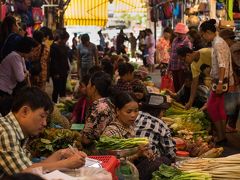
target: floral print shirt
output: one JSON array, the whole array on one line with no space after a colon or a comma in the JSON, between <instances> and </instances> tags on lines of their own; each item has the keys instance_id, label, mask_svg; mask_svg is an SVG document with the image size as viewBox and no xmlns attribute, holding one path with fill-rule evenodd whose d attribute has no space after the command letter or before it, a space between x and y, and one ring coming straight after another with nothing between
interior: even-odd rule
<instances>
[{"instance_id":1,"label":"floral print shirt","mask_svg":"<svg viewBox=\"0 0 240 180\"><path fill-rule=\"evenodd\" d=\"M170 57L169 53L170 45L170 41L165 39L164 37L161 37L158 41L156 45L156 47L157 49L159 62L168 64L169 62Z\"/></svg>"},{"instance_id":2,"label":"floral print shirt","mask_svg":"<svg viewBox=\"0 0 240 180\"><path fill-rule=\"evenodd\" d=\"M111 102L110 99L105 97L97 100L93 102L89 110L88 116L87 116L84 128L82 133L90 140L97 140L102 134L106 127L107 126L115 119L116 119L115 107L114 106Z\"/></svg>"},{"instance_id":3,"label":"floral print shirt","mask_svg":"<svg viewBox=\"0 0 240 180\"><path fill-rule=\"evenodd\" d=\"M212 44L212 62L211 77L214 79L219 79L219 68L225 68L225 73L224 77L227 78L229 78L229 85L234 85L233 71L232 68L231 54L230 49L227 44L221 37L217 36L216 36L213 41Z\"/></svg>"}]
</instances>

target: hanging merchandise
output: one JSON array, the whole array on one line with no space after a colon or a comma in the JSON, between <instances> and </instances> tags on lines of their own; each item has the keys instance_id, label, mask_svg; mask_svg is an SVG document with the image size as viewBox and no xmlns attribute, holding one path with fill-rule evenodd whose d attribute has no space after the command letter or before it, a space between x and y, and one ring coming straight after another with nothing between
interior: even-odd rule
<instances>
[{"instance_id":1,"label":"hanging merchandise","mask_svg":"<svg viewBox=\"0 0 240 180\"><path fill-rule=\"evenodd\" d=\"M227 8L228 20L233 20L233 0L227 0L226 2Z\"/></svg>"},{"instance_id":2,"label":"hanging merchandise","mask_svg":"<svg viewBox=\"0 0 240 180\"><path fill-rule=\"evenodd\" d=\"M216 5L216 13L217 17L222 18L224 18L225 20L226 15L226 11L224 3L217 2Z\"/></svg>"},{"instance_id":3,"label":"hanging merchandise","mask_svg":"<svg viewBox=\"0 0 240 180\"><path fill-rule=\"evenodd\" d=\"M208 12L209 10L209 4L208 0L200 0L199 6L198 7L198 11L201 12Z\"/></svg>"},{"instance_id":4,"label":"hanging merchandise","mask_svg":"<svg viewBox=\"0 0 240 180\"><path fill-rule=\"evenodd\" d=\"M160 6L158 8L159 13L158 11L159 19L160 20L164 20L165 19L164 10L163 12L163 8L164 7Z\"/></svg>"},{"instance_id":5,"label":"hanging merchandise","mask_svg":"<svg viewBox=\"0 0 240 180\"><path fill-rule=\"evenodd\" d=\"M43 0L32 0L32 6L35 7L41 7L43 4Z\"/></svg>"},{"instance_id":6,"label":"hanging merchandise","mask_svg":"<svg viewBox=\"0 0 240 180\"><path fill-rule=\"evenodd\" d=\"M159 8L155 6L156 7L152 7L150 11L150 18L152 22L157 22L159 18Z\"/></svg>"},{"instance_id":7,"label":"hanging merchandise","mask_svg":"<svg viewBox=\"0 0 240 180\"><path fill-rule=\"evenodd\" d=\"M190 15L188 18L187 23L188 21L188 26L191 27L198 27L200 23L200 20L198 16L194 15Z\"/></svg>"},{"instance_id":8,"label":"hanging merchandise","mask_svg":"<svg viewBox=\"0 0 240 180\"><path fill-rule=\"evenodd\" d=\"M43 14L42 9L37 7L33 7L35 8L32 8L33 19L35 24L37 24L42 23L44 15L43 17Z\"/></svg>"},{"instance_id":9,"label":"hanging merchandise","mask_svg":"<svg viewBox=\"0 0 240 180\"><path fill-rule=\"evenodd\" d=\"M7 5L6 4L2 4L1 9L1 17L0 21L4 19L7 13Z\"/></svg>"},{"instance_id":10,"label":"hanging merchandise","mask_svg":"<svg viewBox=\"0 0 240 180\"><path fill-rule=\"evenodd\" d=\"M234 29L235 27L235 22L230 20L220 20L219 24L219 28L222 29Z\"/></svg>"},{"instance_id":11,"label":"hanging merchandise","mask_svg":"<svg viewBox=\"0 0 240 180\"><path fill-rule=\"evenodd\" d=\"M177 2L174 6L173 13L174 17L178 17L181 13L180 12L180 4Z\"/></svg>"},{"instance_id":12,"label":"hanging merchandise","mask_svg":"<svg viewBox=\"0 0 240 180\"><path fill-rule=\"evenodd\" d=\"M159 4L160 2L160 0L149 0L149 6L152 7L153 7Z\"/></svg>"},{"instance_id":13,"label":"hanging merchandise","mask_svg":"<svg viewBox=\"0 0 240 180\"><path fill-rule=\"evenodd\" d=\"M171 3L169 2L165 3L164 3L163 7L164 17L167 19L171 19L173 15L173 8Z\"/></svg>"}]
</instances>

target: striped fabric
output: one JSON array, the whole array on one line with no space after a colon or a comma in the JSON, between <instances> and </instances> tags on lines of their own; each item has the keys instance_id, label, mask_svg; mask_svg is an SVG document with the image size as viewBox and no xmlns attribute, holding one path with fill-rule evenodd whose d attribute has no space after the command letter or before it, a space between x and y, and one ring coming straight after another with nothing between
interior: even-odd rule
<instances>
[{"instance_id":1,"label":"striped fabric","mask_svg":"<svg viewBox=\"0 0 240 180\"><path fill-rule=\"evenodd\" d=\"M100 26L104 27L106 25L108 17L108 1L106 0L71 0L71 1L65 13L65 18L64 16L65 24L65 25L70 26L78 25L85 26L92 26L90 25Z\"/></svg>"},{"instance_id":2,"label":"striped fabric","mask_svg":"<svg viewBox=\"0 0 240 180\"><path fill-rule=\"evenodd\" d=\"M12 174L17 173L28 167L32 165L32 163L29 158L29 154L26 150L26 145L27 141L24 136L23 132L19 124L14 115L10 112L7 116L3 117L0 118L0 177L5 174L11 175Z\"/></svg>"}]
</instances>

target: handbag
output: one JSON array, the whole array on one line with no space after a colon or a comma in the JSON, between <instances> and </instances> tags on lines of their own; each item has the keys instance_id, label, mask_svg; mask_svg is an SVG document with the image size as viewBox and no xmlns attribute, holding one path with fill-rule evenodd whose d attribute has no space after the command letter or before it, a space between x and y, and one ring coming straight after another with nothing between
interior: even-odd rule
<instances>
[{"instance_id":1,"label":"handbag","mask_svg":"<svg viewBox=\"0 0 240 180\"><path fill-rule=\"evenodd\" d=\"M230 67L231 63L230 65L231 60L229 63L228 73L228 77L224 78L222 84L222 90L223 92L227 92L228 91L229 83L230 69ZM215 93L218 83L219 83L219 79L213 79L212 84L212 91L214 91Z\"/></svg>"},{"instance_id":2,"label":"handbag","mask_svg":"<svg viewBox=\"0 0 240 180\"><path fill-rule=\"evenodd\" d=\"M228 78L224 78L222 85L223 88L222 89L223 92L227 92L228 91L228 87L229 83ZM217 79L213 79L212 87L212 91L214 91L215 93L218 83L219 80Z\"/></svg>"}]
</instances>

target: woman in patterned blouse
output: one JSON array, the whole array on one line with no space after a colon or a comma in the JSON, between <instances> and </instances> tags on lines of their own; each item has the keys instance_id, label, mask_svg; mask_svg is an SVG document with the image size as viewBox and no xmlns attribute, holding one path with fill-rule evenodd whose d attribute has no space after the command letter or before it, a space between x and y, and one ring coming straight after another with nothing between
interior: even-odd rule
<instances>
[{"instance_id":1,"label":"woman in patterned blouse","mask_svg":"<svg viewBox=\"0 0 240 180\"><path fill-rule=\"evenodd\" d=\"M135 128L136 130L136 124L135 126L137 116L139 112L138 108L138 104L128 93L124 92L121 92L115 96L115 103L117 115L117 118L113 121L111 122L109 126L107 126L103 133L104 136L113 137L128 138L135 137L136 135ZM163 157L157 157L153 152L151 148L150 149L151 145L146 145L148 146L141 146L139 147L139 151L135 154L129 157L128 156L128 160L133 162L137 168L139 172L140 178L142 180L146 180L151 179L152 175L152 171L153 172L158 169L161 164L164 163L169 164L170 162L167 158ZM150 138L148 136L150 144L152 143Z\"/></svg>"},{"instance_id":2,"label":"woman in patterned blouse","mask_svg":"<svg viewBox=\"0 0 240 180\"><path fill-rule=\"evenodd\" d=\"M87 94L90 99L92 103L91 107L89 109L84 128L82 132L82 134L81 141L83 145L91 145L94 140L98 140L99 138L102 134L106 126L110 124L115 118L116 117L115 112L115 108L108 97L110 93L112 81L110 76L104 72L96 72L90 79L90 80L87 86Z\"/></svg>"}]
</instances>

